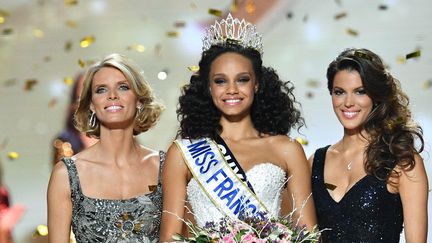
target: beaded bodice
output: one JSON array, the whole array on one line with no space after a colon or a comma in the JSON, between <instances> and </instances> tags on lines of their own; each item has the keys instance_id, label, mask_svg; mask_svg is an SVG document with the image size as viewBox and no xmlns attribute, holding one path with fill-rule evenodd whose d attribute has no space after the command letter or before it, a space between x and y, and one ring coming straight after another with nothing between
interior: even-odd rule
<instances>
[{"instance_id":1,"label":"beaded bodice","mask_svg":"<svg viewBox=\"0 0 432 243\"><path fill-rule=\"evenodd\" d=\"M252 186L258 198L266 207L271 215L278 216L280 212L281 202L281 192L286 181L286 174L280 167L270 163L263 163L256 165L247 171L246 174L248 180ZM216 221L224 216L208 197L194 178L192 178L187 185L187 197L192 209L197 225L204 226L206 222Z\"/></svg>"},{"instance_id":2,"label":"beaded bodice","mask_svg":"<svg viewBox=\"0 0 432 243\"><path fill-rule=\"evenodd\" d=\"M62 160L67 167L71 189L72 207L73 205L72 218L72 228L77 242L159 242L159 235L160 221L162 206L162 191L160 178L156 189L150 193L133 198L121 200L103 199L92 198L85 196L82 192L78 175L74 160L65 156ZM161 169L165 158L165 153L160 151L160 167Z\"/></svg>"},{"instance_id":3,"label":"beaded bodice","mask_svg":"<svg viewBox=\"0 0 432 243\"><path fill-rule=\"evenodd\" d=\"M329 146L316 150L314 157L312 172L312 188L318 222L320 229L327 229L322 234L322 239L324 243L331 242L384 242L386 243L399 242L400 234L402 230L403 219L403 215L401 199L399 194L393 194L389 192L385 181L382 181L371 175L367 175L358 181L344 196L339 202L334 201L330 195L324 183L324 172L325 156Z\"/></svg>"}]
</instances>

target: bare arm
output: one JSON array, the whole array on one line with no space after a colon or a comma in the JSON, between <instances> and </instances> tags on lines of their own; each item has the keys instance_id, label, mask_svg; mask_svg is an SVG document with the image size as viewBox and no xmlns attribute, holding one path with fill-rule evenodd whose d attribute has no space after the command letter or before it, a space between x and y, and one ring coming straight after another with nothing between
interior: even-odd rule
<instances>
[{"instance_id":1,"label":"bare arm","mask_svg":"<svg viewBox=\"0 0 432 243\"><path fill-rule=\"evenodd\" d=\"M70 243L70 232L72 212L72 206L70 188L68 175L66 166L62 162L58 162L55 166L52 172L48 187L47 197L48 207L48 218L49 238L49 242L62 243Z\"/></svg>"},{"instance_id":2,"label":"bare arm","mask_svg":"<svg viewBox=\"0 0 432 243\"><path fill-rule=\"evenodd\" d=\"M188 178L188 169L183 160L181 153L175 144L172 144L168 151L162 174L163 198L163 208L160 235L160 241L163 242L172 241L172 237L174 234L183 232L183 223L180 219L184 219L185 213L186 189Z\"/></svg>"},{"instance_id":3,"label":"bare arm","mask_svg":"<svg viewBox=\"0 0 432 243\"><path fill-rule=\"evenodd\" d=\"M415 159L415 167L410 171L401 172L401 176L399 178L399 187L398 187L402 202L403 207L404 225L406 241L408 243L423 243L427 242L428 214L427 210L428 204L428 180L422 158L416 154Z\"/></svg>"},{"instance_id":4,"label":"bare arm","mask_svg":"<svg viewBox=\"0 0 432 243\"><path fill-rule=\"evenodd\" d=\"M290 198L288 199L294 204L289 208L295 206L296 210L294 216L299 219L300 225L306 225L310 229L317 224L317 222L314 204L312 196L311 181L311 170L302 147L297 141L289 141L283 149L284 153L284 157L290 178L287 185L287 190Z\"/></svg>"}]
</instances>

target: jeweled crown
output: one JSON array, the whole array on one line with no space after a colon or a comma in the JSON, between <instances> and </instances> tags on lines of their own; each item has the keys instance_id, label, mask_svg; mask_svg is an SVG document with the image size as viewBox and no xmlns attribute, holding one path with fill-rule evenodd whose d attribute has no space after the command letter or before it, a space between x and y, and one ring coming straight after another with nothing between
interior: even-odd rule
<instances>
[{"instance_id":1,"label":"jeweled crown","mask_svg":"<svg viewBox=\"0 0 432 243\"><path fill-rule=\"evenodd\" d=\"M263 52L262 35L258 34L256 30L256 26L250 23L245 21L244 19L240 20L236 18L234 19L229 13L227 18L220 21L215 21L215 24L205 29L205 34L203 40L203 46L202 50L205 51L209 49L213 45L224 44L229 41L233 41L242 46L248 48L252 48L258 51L262 56Z\"/></svg>"}]
</instances>

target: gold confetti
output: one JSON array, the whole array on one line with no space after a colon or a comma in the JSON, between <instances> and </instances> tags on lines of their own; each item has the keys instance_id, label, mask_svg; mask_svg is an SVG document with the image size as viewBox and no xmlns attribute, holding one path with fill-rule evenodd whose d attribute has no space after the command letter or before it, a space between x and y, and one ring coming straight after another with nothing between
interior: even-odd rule
<instances>
[{"instance_id":1,"label":"gold confetti","mask_svg":"<svg viewBox=\"0 0 432 243\"><path fill-rule=\"evenodd\" d=\"M208 13L215 16L220 17L222 17L222 12L221 10L213 9L208 9Z\"/></svg>"},{"instance_id":2,"label":"gold confetti","mask_svg":"<svg viewBox=\"0 0 432 243\"><path fill-rule=\"evenodd\" d=\"M358 36L359 35L357 31L350 28L347 28L346 31L346 33L352 36Z\"/></svg>"},{"instance_id":3,"label":"gold confetti","mask_svg":"<svg viewBox=\"0 0 432 243\"><path fill-rule=\"evenodd\" d=\"M288 19L292 19L294 15L292 12L288 12L286 16Z\"/></svg>"},{"instance_id":4,"label":"gold confetti","mask_svg":"<svg viewBox=\"0 0 432 243\"><path fill-rule=\"evenodd\" d=\"M69 40L70 41L66 41L64 48L64 50L68 52L69 51L71 50L73 46L73 42Z\"/></svg>"},{"instance_id":5,"label":"gold confetti","mask_svg":"<svg viewBox=\"0 0 432 243\"><path fill-rule=\"evenodd\" d=\"M149 190L152 192L154 192L156 190L157 186L158 185L148 185Z\"/></svg>"},{"instance_id":6,"label":"gold confetti","mask_svg":"<svg viewBox=\"0 0 432 243\"><path fill-rule=\"evenodd\" d=\"M27 91L31 91L33 88L38 82L36 79L29 79L25 81L24 90Z\"/></svg>"},{"instance_id":7,"label":"gold confetti","mask_svg":"<svg viewBox=\"0 0 432 243\"><path fill-rule=\"evenodd\" d=\"M84 37L80 42L80 46L83 48L87 48L89 46L95 41L95 37L91 35Z\"/></svg>"},{"instance_id":8,"label":"gold confetti","mask_svg":"<svg viewBox=\"0 0 432 243\"><path fill-rule=\"evenodd\" d=\"M34 234L33 233L33 237L43 236L47 236L48 234L48 227L45 225L38 225Z\"/></svg>"},{"instance_id":9,"label":"gold confetti","mask_svg":"<svg viewBox=\"0 0 432 243\"><path fill-rule=\"evenodd\" d=\"M6 20L6 18L5 17L0 15L0 24L3 24Z\"/></svg>"},{"instance_id":10,"label":"gold confetti","mask_svg":"<svg viewBox=\"0 0 432 243\"><path fill-rule=\"evenodd\" d=\"M183 21L176 21L174 24L175 27L178 28L182 28L186 26L186 23Z\"/></svg>"},{"instance_id":11,"label":"gold confetti","mask_svg":"<svg viewBox=\"0 0 432 243\"><path fill-rule=\"evenodd\" d=\"M199 70L199 66L193 65L192 66L188 66L188 69L193 72L198 72Z\"/></svg>"},{"instance_id":12,"label":"gold confetti","mask_svg":"<svg viewBox=\"0 0 432 243\"><path fill-rule=\"evenodd\" d=\"M127 50L134 50L141 53L145 51L145 49L144 45L138 44L134 44L129 46L128 45Z\"/></svg>"},{"instance_id":13,"label":"gold confetti","mask_svg":"<svg viewBox=\"0 0 432 243\"><path fill-rule=\"evenodd\" d=\"M85 61L81 59L80 60L79 58L78 63L81 68L85 67Z\"/></svg>"},{"instance_id":14,"label":"gold confetti","mask_svg":"<svg viewBox=\"0 0 432 243\"><path fill-rule=\"evenodd\" d=\"M17 152L13 151L12 151L8 153L8 157L10 160L14 160L19 158L19 154Z\"/></svg>"},{"instance_id":15,"label":"gold confetti","mask_svg":"<svg viewBox=\"0 0 432 243\"><path fill-rule=\"evenodd\" d=\"M65 77L64 76L63 81L66 85L71 86L74 82L73 78L71 77Z\"/></svg>"},{"instance_id":16,"label":"gold confetti","mask_svg":"<svg viewBox=\"0 0 432 243\"><path fill-rule=\"evenodd\" d=\"M48 104L49 109L50 108L54 107L57 103L57 100L58 99L54 98L50 100Z\"/></svg>"},{"instance_id":17,"label":"gold confetti","mask_svg":"<svg viewBox=\"0 0 432 243\"><path fill-rule=\"evenodd\" d=\"M397 62L397 63L401 64L405 64L406 62L406 61L405 57L398 55L396 60Z\"/></svg>"},{"instance_id":18,"label":"gold confetti","mask_svg":"<svg viewBox=\"0 0 432 243\"><path fill-rule=\"evenodd\" d=\"M306 84L307 84L308 87L315 88L319 87L320 83L319 81L314 79L309 79L311 80L308 80Z\"/></svg>"},{"instance_id":19,"label":"gold confetti","mask_svg":"<svg viewBox=\"0 0 432 243\"><path fill-rule=\"evenodd\" d=\"M314 93L310 91L308 91L307 93L306 91L306 96L308 99L312 99L314 97Z\"/></svg>"},{"instance_id":20,"label":"gold confetti","mask_svg":"<svg viewBox=\"0 0 432 243\"><path fill-rule=\"evenodd\" d=\"M77 25L76 21L71 20L67 20L65 24L67 24L65 25L71 28L76 28L77 26Z\"/></svg>"},{"instance_id":21,"label":"gold confetti","mask_svg":"<svg viewBox=\"0 0 432 243\"><path fill-rule=\"evenodd\" d=\"M342 12L342 13L337 14L333 17L337 20L338 20L346 17L347 15L347 13L346 12Z\"/></svg>"},{"instance_id":22,"label":"gold confetti","mask_svg":"<svg viewBox=\"0 0 432 243\"><path fill-rule=\"evenodd\" d=\"M327 189L331 191L332 191L337 188L337 186L329 183L324 183Z\"/></svg>"},{"instance_id":23,"label":"gold confetti","mask_svg":"<svg viewBox=\"0 0 432 243\"><path fill-rule=\"evenodd\" d=\"M421 56L421 50L415 50L417 51L407 54L405 58L408 59L413 58L417 58Z\"/></svg>"},{"instance_id":24,"label":"gold confetti","mask_svg":"<svg viewBox=\"0 0 432 243\"><path fill-rule=\"evenodd\" d=\"M10 15L9 14L7 11L0 9L0 24L2 24L6 22L6 18Z\"/></svg>"},{"instance_id":25,"label":"gold confetti","mask_svg":"<svg viewBox=\"0 0 432 243\"><path fill-rule=\"evenodd\" d=\"M247 0L246 6L245 9L248 14L253 14L256 10L256 6L254 0Z\"/></svg>"},{"instance_id":26,"label":"gold confetti","mask_svg":"<svg viewBox=\"0 0 432 243\"><path fill-rule=\"evenodd\" d=\"M65 5L69 6L73 6L78 4L78 0L64 0Z\"/></svg>"},{"instance_id":27,"label":"gold confetti","mask_svg":"<svg viewBox=\"0 0 432 243\"><path fill-rule=\"evenodd\" d=\"M13 29L11 28L5 28L4 30L3 28L2 34L5 35L9 35L13 33Z\"/></svg>"},{"instance_id":28,"label":"gold confetti","mask_svg":"<svg viewBox=\"0 0 432 243\"><path fill-rule=\"evenodd\" d=\"M422 86L423 89L426 90L431 88L432 86L432 79L428 79L430 80L425 81Z\"/></svg>"},{"instance_id":29,"label":"gold confetti","mask_svg":"<svg viewBox=\"0 0 432 243\"><path fill-rule=\"evenodd\" d=\"M43 38L44 36L44 32L40 29L36 29L38 28L34 29L33 30L32 32L34 37L39 38Z\"/></svg>"},{"instance_id":30,"label":"gold confetti","mask_svg":"<svg viewBox=\"0 0 432 243\"><path fill-rule=\"evenodd\" d=\"M304 138L298 137L296 139L297 142L303 145L308 145L308 140Z\"/></svg>"},{"instance_id":31,"label":"gold confetti","mask_svg":"<svg viewBox=\"0 0 432 243\"><path fill-rule=\"evenodd\" d=\"M382 4L378 6L378 9L381 10L387 10L388 8L388 6L383 4Z\"/></svg>"},{"instance_id":32,"label":"gold confetti","mask_svg":"<svg viewBox=\"0 0 432 243\"><path fill-rule=\"evenodd\" d=\"M167 34L168 37L174 37L172 38L176 37L179 37L180 36L180 32L176 31L168 31Z\"/></svg>"}]
</instances>

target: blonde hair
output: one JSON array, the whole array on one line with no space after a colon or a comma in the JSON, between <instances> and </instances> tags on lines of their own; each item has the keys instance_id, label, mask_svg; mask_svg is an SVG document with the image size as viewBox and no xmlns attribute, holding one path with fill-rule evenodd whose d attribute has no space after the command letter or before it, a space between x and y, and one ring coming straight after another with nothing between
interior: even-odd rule
<instances>
[{"instance_id":1,"label":"blonde hair","mask_svg":"<svg viewBox=\"0 0 432 243\"><path fill-rule=\"evenodd\" d=\"M148 130L156 124L164 107L161 103L157 102L153 91L148 82L144 79L143 72L134 61L123 55L114 53L107 56L101 61L90 67L85 74L83 88L80 97L79 104L74 116L74 124L77 129L82 132L85 132L87 136L99 138L100 134L100 123L96 118L96 125L92 128L89 123L92 112L90 108L92 97L92 93L91 88L93 79L96 73L103 67L112 67L117 69L122 72L131 85L132 89L136 95L138 100L142 105L142 109L137 109L137 113L135 117L134 135L137 135Z\"/></svg>"}]
</instances>

